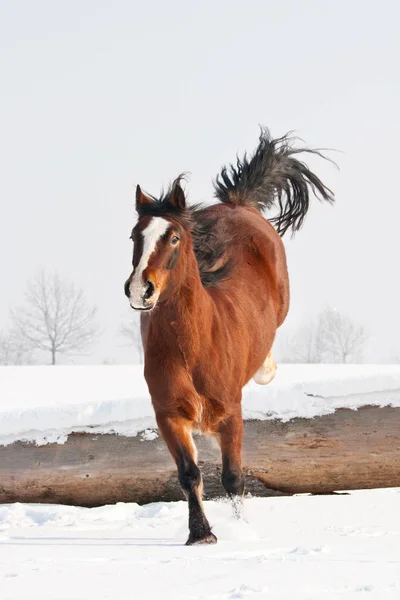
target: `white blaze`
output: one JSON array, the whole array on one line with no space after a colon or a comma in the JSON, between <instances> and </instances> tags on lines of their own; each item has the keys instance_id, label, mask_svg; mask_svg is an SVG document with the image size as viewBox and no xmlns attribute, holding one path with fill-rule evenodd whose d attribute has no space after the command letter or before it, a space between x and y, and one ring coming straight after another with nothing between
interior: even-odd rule
<instances>
[{"instance_id":1,"label":"white blaze","mask_svg":"<svg viewBox=\"0 0 400 600\"><path fill-rule=\"evenodd\" d=\"M142 305L142 299L144 282L142 280L142 275L148 264L150 258L156 248L158 242L168 229L170 225L168 221L161 217L152 217L146 228L142 231L143 241L143 249L141 257L131 281L130 286L130 298L131 304L139 306Z\"/></svg>"}]
</instances>

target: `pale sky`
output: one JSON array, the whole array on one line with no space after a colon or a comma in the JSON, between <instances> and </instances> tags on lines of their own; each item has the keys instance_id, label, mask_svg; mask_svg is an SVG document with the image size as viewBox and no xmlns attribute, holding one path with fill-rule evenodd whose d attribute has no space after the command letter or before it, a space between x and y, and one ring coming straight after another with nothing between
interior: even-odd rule
<instances>
[{"instance_id":1,"label":"pale sky","mask_svg":"<svg viewBox=\"0 0 400 600\"><path fill-rule=\"evenodd\" d=\"M117 335L121 321L134 318L122 289L129 272L132 247L128 238L134 221L134 187L138 183L153 195L181 171L190 171L189 200L212 200L212 180L223 163L234 160L236 154L256 147L259 123L268 126L276 137L294 129L309 146L340 149L342 153L331 153L341 170L315 159L309 164L337 196L335 208L313 204L303 230L286 243L293 300L287 327L294 327L329 304L348 313L366 325L371 335L369 354L373 360L400 353L399 283L398 277L400 202L397 179L399 164L400 48L399 33L400 5L395 1L294 0L137 2L129 0L34 0L0 0L0 192L2 215L0 222L1 266L0 330L8 328L8 309L23 302L26 283L43 267L84 287L87 298L98 306L103 336L86 358L77 358L75 362L133 361L133 353Z\"/></svg>"}]
</instances>

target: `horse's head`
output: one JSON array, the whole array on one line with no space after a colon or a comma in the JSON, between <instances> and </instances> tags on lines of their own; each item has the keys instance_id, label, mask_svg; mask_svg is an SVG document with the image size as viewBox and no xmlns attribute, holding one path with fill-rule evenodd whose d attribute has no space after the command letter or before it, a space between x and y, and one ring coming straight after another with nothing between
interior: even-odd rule
<instances>
[{"instance_id":1,"label":"horse's head","mask_svg":"<svg viewBox=\"0 0 400 600\"><path fill-rule=\"evenodd\" d=\"M184 266L181 255L185 244L190 243L188 239L189 235L185 225L187 218L185 203L185 195L178 178L173 184L167 195L163 199L157 200L144 194L138 185L136 192L136 208L138 215L138 220L130 236L134 243L133 258L133 270L125 284L125 293L130 302L131 307L136 310L151 311L160 299L166 296L178 286L183 277Z\"/></svg>"}]
</instances>

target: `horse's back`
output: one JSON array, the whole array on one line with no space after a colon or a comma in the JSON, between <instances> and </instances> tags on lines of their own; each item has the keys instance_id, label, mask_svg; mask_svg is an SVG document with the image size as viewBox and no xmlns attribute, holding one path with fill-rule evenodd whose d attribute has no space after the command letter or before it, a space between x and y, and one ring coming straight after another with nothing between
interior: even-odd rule
<instances>
[{"instance_id":1,"label":"horse's back","mask_svg":"<svg viewBox=\"0 0 400 600\"><path fill-rule=\"evenodd\" d=\"M201 211L203 218L207 222L212 235L217 239L225 241L224 260L230 264L230 272L226 280L223 284L223 288L237 288L238 283L250 278L255 270L261 282L267 282L268 290L273 294L278 327L282 324L287 314L289 305L289 284L285 250L280 236L271 224L261 213L254 209L226 204L215 204ZM261 297L259 302L264 303L265 298Z\"/></svg>"},{"instance_id":2,"label":"horse's back","mask_svg":"<svg viewBox=\"0 0 400 600\"><path fill-rule=\"evenodd\" d=\"M270 223L256 209L220 204L203 209L203 217L213 238L224 241L224 255L222 259L228 266L225 277L216 286L207 289L214 303L213 337L216 348L224 347L224 353L213 351L213 365L223 373L226 380L231 379L243 386L256 372L262 365L271 349L277 328L281 325L288 311L289 299L289 287L284 246L279 235ZM206 368L210 369L209 361Z\"/></svg>"}]
</instances>

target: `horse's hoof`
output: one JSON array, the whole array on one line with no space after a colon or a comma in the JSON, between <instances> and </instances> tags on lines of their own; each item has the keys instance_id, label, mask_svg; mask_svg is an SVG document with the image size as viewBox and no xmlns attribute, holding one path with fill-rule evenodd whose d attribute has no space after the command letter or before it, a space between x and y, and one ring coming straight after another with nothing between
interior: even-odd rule
<instances>
[{"instance_id":1,"label":"horse's hoof","mask_svg":"<svg viewBox=\"0 0 400 600\"><path fill-rule=\"evenodd\" d=\"M185 545L188 546L197 545L201 545L216 544L217 542L217 537L212 533L210 533L210 534L204 537L199 539L195 539L190 536L189 537Z\"/></svg>"}]
</instances>

